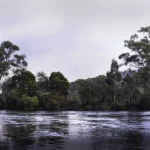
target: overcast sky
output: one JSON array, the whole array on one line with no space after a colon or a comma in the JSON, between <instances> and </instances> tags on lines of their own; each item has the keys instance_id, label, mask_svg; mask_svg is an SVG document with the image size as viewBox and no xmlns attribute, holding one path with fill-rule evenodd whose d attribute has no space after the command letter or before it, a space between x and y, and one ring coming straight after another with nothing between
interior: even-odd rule
<instances>
[{"instance_id":1,"label":"overcast sky","mask_svg":"<svg viewBox=\"0 0 150 150\"><path fill-rule=\"evenodd\" d=\"M48 75L54 71L60 71L67 77L69 81L73 81L79 78L85 78L97 76L101 74L105 74L110 68L111 61L114 57L117 59L119 54L127 51L124 47L124 40L127 39L141 27L150 25L150 0L0 0L0 42L8 40L19 46L21 53L26 54L28 63L28 69L35 74L39 71L43 71Z\"/></svg>"}]
</instances>

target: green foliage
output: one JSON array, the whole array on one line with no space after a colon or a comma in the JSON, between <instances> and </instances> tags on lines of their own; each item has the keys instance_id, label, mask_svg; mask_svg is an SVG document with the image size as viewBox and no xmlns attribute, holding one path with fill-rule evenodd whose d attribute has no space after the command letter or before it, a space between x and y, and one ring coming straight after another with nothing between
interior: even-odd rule
<instances>
[{"instance_id":1,"label":"green foliage","mask_svg":"<svg viewBox=\"0 0 150 150\"><path fill-rule=\"evenodd\" d=\"M110 66L110 70L105 75L101 75L94 78L84 79L86 80L80 79L71 83L69 83L66 77L60 72L52 72L49 78L43 71L37 73L37 81L33 73L29 71L26 71L27 63L25 60L26 56L24 55L18 55L19 47L8 41L4 41L0 46L0 78L3 82L1 86L0 103L0 108L7 109L32 110L38 110L36 109L45 110L131 110L135 109L150 110L150 27L144 27L139 30L137 34L132 35L130 39L125 41L125 46L132 52L123 53L118 58L123 60L123 64L118 64L117 60L113 59ZM121 72L119 69L123 65L130 66L127 70Z\"/></svg>"},{"instance_id":2,"label":"green foliage","mask_svg":"<svg viewBox=\"0 0 150 150\"><path fill-rule=\"evenodd\" d=\"M37 83L38 87L43 89L44 90L48 90L49 88L49 79L47 75L43 72L41 71L42 72L38 72L37 75L37 81L38 79Z\"/></svg>"},{"instance_id":3,"label":"green foliage","mask_svg":"<svg viewBox=\"0 0 150 150\"><path fill-rule=\"evenodd\" d=\"M24 71L26 72L22 72L21 74L13 76L12 79L11 85L9 85L13 88L18 88L23 95L25 93L31 96L33 96L35 94L36 86L36 80L34 75L29 71Z\"/></svg>"},{"instance_id":4,"label":"green foliage","mask_svg":"<svg viewBox=\"0 0 150 150\"><path fill-rule=\"evenodd\" d=\"M79 96L73 96L68 102L68 109L71 110L80 110L81 108L82 103Z\"/></svg>"},{"instance_id":5,"label":"green foliage","mask_svg":"<svg viewBox=\"0 0 150 150\"><path fill-rule=\"evenodd\" d=\"M48 105L49 98L50 96L49 97L50 93L46 91L44 91L40 89L39 88L36 92L37 97L38 95L40 109L44 110L48 110L48 108L49 110Z\"/></svg>"},{"instance_id":6,"label":"green foliage","mask_svg":"<svg viewBox=\"0 0 150 150\"><path fill-rule=\"evenodd\" d=\"M37 92L36 92L38 96L41 109L50 110L57 110L61 109L62 110L66 110L67 108L67 96L69 88L69 83L67 79L66 79L62 73L58 72L52 72L49 78L47 76L44 72L38 72L37 75L37 80L38 78L37 84L38 88Z\"/></svg>"},{"instance_id":7,"label":"green foliage","mask_svg":"<svg viewBox=\"0 0 150 150\"><path fill-rule=\"evenodd\" d=\"M19 47L8 41L3 41L5 42L1 43L0 48L0 79L5 76L7 76L10 72L11 70L14 73L18 73L23 70L25 70L26 66L27 66L27 62L25 60L26 56L24 55L19 55L15 53L18 51L19 51Z\"/></svg>"},{"instance_id":8,"label":"green foliage","mask_svg":"<svg viewBox=\"0 0 150 150\"><path fill-rule=\"evenodd\" d=\"M144 93L141 98L141 100L139 104L139 109L146 110L150 110L150 93Z\"/></svg>"},{"instance_id":9,"label":"green foliage","mask_svg":"<svg viewBox=\"0 0 150 150\"><path fill-rule=\"evenodd\" d=\"M81 104L81 108L84 110L98 110L102 108L102 107L106 107L108 103L112 100L112 90L109 84L107 84L106 79L108 79L104 76L98 76L98 77L90 79L77 81L79 85L78 88L79 93L75 95L75 96L79 98Z\"/></svg>"},{"instance_id":10,"label":"green foliage","mask_svg":"<svg viewBox=\"0 0 150 150\"><path fill-rule=\"evenodd\" d=\"M68 94L69 84L68 80L66 79L62 73L58 72L53 72L49 78L49 87L52 92L57 92L55 91L62 93L63 95L67 95Z\"/></svg>"},{"instance_id":11,"label":"green foliage","mask_svg":"<svg viewBox=\"0 0 150 150\"><path fill-rule=\"evenodd\" d=\"M126 40L125 42L125 46L131 50L131 54L129 53L124 53L119 56L119 59L122 59L124 61L124 65L129 65L133 67L138 68L138 70L141 74L141 78L143 82L145 93L150 87L150 53L150 26L148 27L142 27L138 32L138 34L135 34L131 36L130 40Z\"/></svg>"},{"instance_id":12,"label":"green foliage","mask_svg":"<svg viewBox=\"0 0 150 150\"><path fill-rule=\"evenodd\" d=\"M48 110L60 110L60 104L56 99L52 99L48 101Z\"/></svg>"},{"instance_id":13,"label":"green foliage","mask_svg":"<svg viewBox=\"0 0 150 150\"><path fill-rule=\"evenodd\" d=\"M37 109L39 105L38 98L37 96L31 97L30 97L26 95L22 95L20 100L19 101L20 104L22 109L25 110L36 110Z\"/></svg>"},{"instance_id":14,"label":"green foliage","mask_svg":"<svg viewBox=\"0 0 150 150\"><path fill-rule=\"evenodd\" d=\"M7 109L18 109L18 102L20 97L20 93L18 89L12 89L9 91L9 95L7 101Z\"/></svg>"}]
</instances>

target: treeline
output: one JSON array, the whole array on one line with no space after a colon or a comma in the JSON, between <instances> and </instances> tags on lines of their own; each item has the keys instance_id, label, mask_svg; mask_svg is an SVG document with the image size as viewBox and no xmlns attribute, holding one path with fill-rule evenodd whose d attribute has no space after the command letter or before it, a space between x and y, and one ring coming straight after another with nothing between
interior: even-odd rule
<instances>
[{"instance_id":1,"label":"treeline","mask_svg":"<svg viewBox=\"0 0 150 150\"><path fill-rule=\"evenodd\" d=\"M122 54L118 57L122 63L118 63L117 61L113 59L111 64L110 69L105 75L101 75L97 77L84 80L80 79L74 82L69 83L66 77L60 72L53 72L48 76L42 71L37 73L36 76L31 72L27 70L27 66L26 55L18 55L19 47L8 41L4 41L0 46L0 80L1 82L0 87L1 91L0 98L0 109L19 110L150 110L150 27L142 27L136 34L132 35L130 39L125 41L125 45L131 52ZM126 70L120 71L121 66L128 66Z\"/></svg>"}]
</instances>

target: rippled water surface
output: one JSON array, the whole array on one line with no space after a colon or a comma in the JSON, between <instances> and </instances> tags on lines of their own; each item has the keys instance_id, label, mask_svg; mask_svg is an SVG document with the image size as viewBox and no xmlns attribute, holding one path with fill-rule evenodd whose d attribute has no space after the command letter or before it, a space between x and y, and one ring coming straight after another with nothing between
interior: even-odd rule
<instances>
[{"instance_id":1,"label":"rippled water surface","mask_svg":"<svg viewBox=\"0 0 150 150\"><path fill-rule=\"evenodd\" d=\"M150 150L150 112L88 112L80 112L72 111L68 112L63 111L55 112L28 112L6 111L0 111L0 150L57 150L61 149L68 150L128 150L138 149L137 150L143 149L146 150Z\"/></svg>"}]
</instances>

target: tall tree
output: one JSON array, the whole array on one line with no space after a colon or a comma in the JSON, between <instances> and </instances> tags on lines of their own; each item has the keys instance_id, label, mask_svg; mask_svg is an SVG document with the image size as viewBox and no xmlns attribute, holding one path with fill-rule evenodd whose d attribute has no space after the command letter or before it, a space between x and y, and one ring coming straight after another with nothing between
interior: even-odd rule
<instances>
[{"instance_id":1,"label":"tall tree","mask_svg":"<svg viewBox=\"0 0 150 150\"><path fill-rule=\"evenodd\" d=\"M68 82L67 78L65 78L63 74L60 72L52 72L49 78L49 85L50 83L49 87L52 93L53 92L58 92L64 95L67 95L68 93L69 86L69 82Z\"/></svg>"},{"instance_id":2,"label":"tall tree","mask_svg":"<svg viewBox=\"0 0 150 150\"><path fill-rule=\"evenodd\" d=\"M19 102L23 94L24 95L31 97L35 96L36 92L36 83L35 76L29 71L25 71L20 74L12 76L7 82L8 95L7 100L5 103L7 107L6 108L14 109L14 108L18 109L19 107ZM2 93L4 93L6 84L4 81L2 88Z\"/></svg>"},{"instance_id":3,"label":"tall tree","mask_svg":"<svg viewBox=\"0 0 150 150\"><path fill-rule=\"evenodd\" d=\"M20 71L25 69L27 65L27 62L25 60L26 56L24 55L19 55L15 53L18 51L19 51L19 47L8 41L4 41L0 46L0 79L5 76L7 76L11 73L18 73Z\"/></svg>"},{"instance_id":4,"label":"tall tree","mask_svg":"<svg viewBox=\"0 0 150 150\"><path fill-rule=\"evenodd\" d=\"M109 72L107 72L107 77L109 80L113 80L110 82L112 82L114 91L113 94L114 92L113 97L113 101L116 102L116 96L118 93L121 85L120 82L122 79L121 73L119 71L119 66L117 61L113 59L111 64L111 68Z\"/></svg>"},{"instance_id":5,"label":"tall tree","mask_svg":"<svg viewBox=\"0 0 150 150\"><path fill-rule=\"evenodd\" d=\"M50 97L49 82L49 77L42 71L40 72L38 72L36 78L37 76L37 88L38 90L36 92L39 99L39 104L41 109L43 109L48 110L49 108L49 102L50 98L48 97Z\"/></svg>"},{"instance_id":6,"label":"tall tree","mask_svg":"<svg viewBox=\"0 0 150 150\"><path fill-rule=\"evenodd\" d=\"M47 90L48 90L49 86L49 79L47 75L42 71L40 72L38 72L37 75L37 83L40 89Z\"/></svg>"},{"instance_id":7,"label":"tall tree","mask_svg":"<svg viewBox=\"0 0 150 150\"><path fill-rule=\"evenodd\" d=\"M143 81L145 91L149 89L150 87L150 26L146 27L142 27L139 31L138 29L138 33L131 36L130 40L125 40L125 47L129 48L131 51L131 53L124 53L119 56L119 59L122 59L124 61L124 65L128 65L133 67L137 69L136 70L140 71L142 76L143 76L144 82Z\"/></svg>"},{"instance_id":8,"label":"tall tree","mask_svg":"<svg viewBox=\"0 0 150 150\"><path fill-rule=\"evenodd\" d=\"M67 79L61 72L52 72L49 78L49 88L51 95L51 100L55 100L53 101L56 102L59 104L61 109L66 109L67 105L67 97L69 89L69 83Z\"/></svg>"},{"instance_id":9,"label":"tall tree","mask_svg":"<svg viewBox=\"0 0 150 150\"><path fill-rule=\"evenodd\" d=\"M17 74L25 70L27 66L27 62L25 60L26 56L24 55L19 55L15 52L19 51L19 47L8 41L5 41L1 43L0 48L0 79L1 81L2 77L5 77L5 90L3 89L4 90L3 93L3 97L4 101L6 101L8 96L7 82L7 78L10 73L10 75L15 74Z\"/></svg>"}]
</instances>

